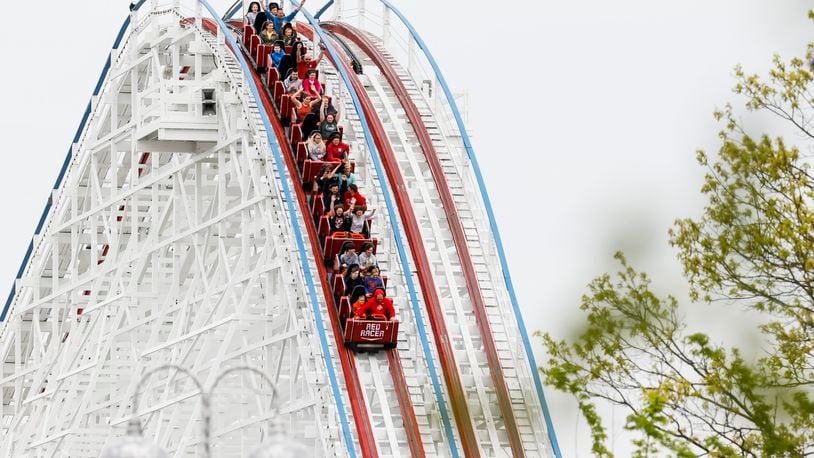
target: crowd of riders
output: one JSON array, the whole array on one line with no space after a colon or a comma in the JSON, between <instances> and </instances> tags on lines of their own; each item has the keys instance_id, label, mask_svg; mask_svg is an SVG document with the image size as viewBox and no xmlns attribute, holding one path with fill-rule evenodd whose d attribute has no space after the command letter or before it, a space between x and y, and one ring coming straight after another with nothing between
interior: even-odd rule
<instances>
[{"instance_id":1,"label":"crowd of riders","mask_svg":"<svg viewBox=\"0 0 814 458\"><path fill-rule=\"evenodd\" d=\"M268 67L276 69L292 108L291 123L299 125L304 141L307 159L323 163L313 181L315 189L314 198L321 198L328 225L327 236L339 235L348 238L365 240L357 254L355 242L348 241L343 244L334 269L335 275L341 275L344 282L344 296L348 297L353 317L363 319L396 319L392 300L386 294L386 286L374 253L375 247L371 240L370 223L375 211L367 207L367 200L361 191L350 157L350 146L343 142L339 113L318 77L318 65L325 49L320 49L318 57L299 36L292 21L300 11L306 0L294 10L287 15L281 5L273 2L265 6L258 2L251 2L245 15L245 24L251 26L262 44L272 46L267 61Z\"/></svg>"}]
</instances>

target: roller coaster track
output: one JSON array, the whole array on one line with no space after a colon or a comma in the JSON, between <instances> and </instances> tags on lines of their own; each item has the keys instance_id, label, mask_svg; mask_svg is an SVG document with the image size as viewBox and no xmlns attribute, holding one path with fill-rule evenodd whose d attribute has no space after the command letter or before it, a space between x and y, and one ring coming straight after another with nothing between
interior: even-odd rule
<instances>
[{"instance_id":1,"label":"roller coaster track","mask_svg":"<svg viewBox=\"0 0 814 458\"><path fill-rule=\"evenodd\" d=\"M473 264L468 243L471 244L462 224L442 165L426 125L410 94L393 66L392 59L388 59L377 45L361 32L348 24L327 22L319 24L346 53L352 52L342 38L350 39L378 68L395 94L410 123L428 163L445 212L456 250L459 256L459 266L463 271L484 349L487 355L488 367L499 402L501 414L514 456L524 456L526 450L538 450L537 444L541 438L534 434L529 434L532 412L524 410L522 395L514 395L515 407L524 418L525 441L521 438L502 366L500 357L491 328L487 309L476 270ZM398 170L388 138L359 78L354 75L352 79L354 89L361 102L378 150L382 152L385 166L393 188L405 192L404 179L397 176ZM347 74L354 74L348 63L331 55L332 62L343 65ZM416 243L415 234L407 231L412 250L417 246L423 246L423 242ZM403 218L405 196L397 192L396 197ZM544 401L541 397L550 435L553 431ZM506 332L499 318L497 324L502 336ZM482 389L479 400L474 405L486 403ZM496 304L491 299L492 317L494 321ZM490 278L481 274L489 289L491 290ZM467 330L459 328L456 332L464 334L464 338L468 340ZM514 358L510 358L510 368L514 373ZM422 290L426 291L427 281L422 279ZM494 432L494 420L486 416ZM555 454L560 454L552 436ZM460 429L461 424L456 411L456 420ZM356 61L356 55L349 55L350 60ZM472 453L472 449L465 446L465 452ZM310 30L300 29L306 34L310 34ZM390 122L395 122L395 118L390 115ZM492 435L493 444L498 443ZM447 260L447 270L451 266ZM415 169L412 178L416 176Z\"/></svg>"},{"instance_id":2,"label":"roller coaster track","mask_svg":"<svg viewBox=\"0 0 814 458\"><path fill-rule=\"evenodd\" d=\"M460 376L457 370L452 342L446 329L442 312L442 306L428 261L428 256L423 243L418 223L407 193L407 187L398 171L396 159L383 127L371 103L349 63L332 52L330 57L335 66L342 66L349 77L353 88L359 100L368 123L367 127L379 152L395 198L413 256L413 260L418 268L417 273L426 305L427 304L437 347L442 363L442 367L449 391L458 429L465 455L474 457L480 456L478 444L471 421L471 417ZM301 27L298 31L308 36L310 32L309 28Z\"/></svg>"},{"instance_id":3,"label":"roller coaster track","mask_svg":"<svg viewBox=\"0 0 814 458\"><path fill-rule=\"evenodd\" d=\"M349 39L376 65L394 91L402 109L404 110L427 160L445 212L455 247L458 254L459 264L463 271L480 333L480 337L487 355L488 369L495 387L505 427L508 433L513 455L518 457L525 456L524 448L518 430L505 378L487 314L485 303L467 242L467 238L441 162L419 111L397 73L393 65L367 36L356 28L344 23L323 23L322 27ZM420 177L420 172L415 170L413 177ZM395 116L390 115L391 121L396 122ZM371 81L376 77L370 76ZM402 141L406 145L410 142Z\"/></svg>"},{"instance_id":4,"label":"roller coaster track","mask_svg":"<svg viewBox=\"0 0 814 458\"><path fill-rule=\"evenodd\" d=\"M424 456L425 452L407 384L397 350L386 350L386 359L393 382L392 386L396 399L388 402L379 371L378 355L356 355L351 351L344 348L339 321L329 290L327 274L324 268L318 267L319 274L333 327L336 343L340 351L340 355L346 380L346 385L350 387L350 400L360 439L362 456L377 456L384 445L377 443L377 438L383 442L389 442L388 456L398 456L398 441L392 433L403 426L406 430L407 440L412 456ZM261 96L263 106L270 118L279 138L284 137L285 133L272 102L268 90L263 90ZM380 406L384 429L376 434L369 414L370 410L366 405L366 398L375 397L384 405ZM299 171L295 162L292 147L288 142L282 142L282 148L288 169L293 176L298 176ZM318 236L312 224L306 223L313 252L320 255ZM301 211L305 214L309 213L308 203L302 188L297 185L296 192ZM400 413L401 426L390 420L388 403L397 406L396 411ZM253 68L253 75L258 86L262 86L262 80ZM368 386L372 393L366 397L363 386ZM366 383L361 382L360 372L366 374ZM360 370L361 362L366 369ZM243 48L244 57L247 51Z\"/></svg>"},{"instance_id":5,"label":"roller coaster track","mask_svg":"<svg viewBox=\"0 0 814 458\"><path fill-rule=\"evenodd\" d=\"M304 9L308 25L296 24L301 36L326 45L319 75L342 105L345 136L357 140L353 152L368 201L379 211L374 229L379 240L378 260L389 272L388 295L395 299L401 324L397 348L373 353L357 353L346 347L335 296L337 281L328 268L297 158L299 126L286 129L275 90L255 67L256 54L234 39L243 31L239 23L224 24L244 4L238 0L221 20L206 0L153 0L153 10L140 15L140 0L120 30L43 213L0 317L0 354L5 359L0 378L0 454L38 453L92 456L118 426L127 421L126 401L137 389L132 376L115 386L123 368L140 373L161 359L190 365L201 376L232 360L254 362L290 381L286 421L301 426L295 437L332 456L561 456L488 198L461 116L430 52L404 16L385 0L382 36L341 21L320 22ZM166 102L174 117L178 106L200 106L200 90L217 87L218 107L217 136L203 140L202 128L180 139L149 137L133 129L128 148L110 139L110 151L97 154L95 131L118 128L113 114L108 127L101 109L130 111L135 126L136 108L152 112ZM155 391L148 409L138 412L172 453L185 454L203 442L186 416L199 410L178 403L196 395L172 375L148 388ZM390 55L387 41L390 12L398 16L430 63L458 127L451 129L429 103L409 65ZM269 418L261 405L277 393L264 393L254 400L262 413L215 430L215 439L236 433L246 438L266 429L252 427ZM178 288L192 299L164 292L148 295L168 269L183 277ZM238 284L227 308L212 300L199 313L194 305ZM131 339L132 355L112 352L109 335ZM149 224L160 214L188 218L172 221L173 234ZM177 118L200 123L201 110L190 110ZM463 191L472 172L481 196ZM129 76L126 90L110 84L122 75ZM136 278L125 288L117 269ZM274 269L255 290L263 268ZM48 426L40 432L32 418L42 418ZM129 48L117 51L129 29ZM103 390L113 385L113 395L96 392L98 382ZM234 382L237 392L255 382ZM458 140L464 147L451 152L450 143ZM206 285L205 293L196 293L197 281ZM76 234L67 251L66 234ZM300 277L286 283L285 272ZM81 182L87 172L96 182ZM195 199L178 201L185 192ZM133 235L122 243L117 234ZM218 348L207 361L207 349ZM440 363L443 382L435 371Z\"/></svg>"}]
</instances>

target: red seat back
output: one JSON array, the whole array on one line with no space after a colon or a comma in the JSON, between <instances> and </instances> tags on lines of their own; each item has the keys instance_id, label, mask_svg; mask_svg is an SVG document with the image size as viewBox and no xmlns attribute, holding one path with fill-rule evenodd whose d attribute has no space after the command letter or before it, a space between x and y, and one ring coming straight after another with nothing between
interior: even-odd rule
<instances>
[{"instance_id":1,"label":"red seat back","mask_svg":"<svg viewBox=\"0 0 814 458\"><path fill-rule=\"evenodd\" d=\"M308 158L306 146L304 142L299 142L297 146L296 153L296 161L301 171L303 166L306 159Z\"/></svg>"},{"instance_id":2,"label":"red seat back","mask_svg":"<svg viewBox=\"0 0 814 458\"><path fill-rule=\"evenodd\" d=\"M343 276L339 274L335 274L333 278L333 292L335 296L341 296L344 294L345 284Z\"/></svg>"},{"instance_id":3,"label":"red seat back","mask_svg":"<svg viewBox=\"0 0 814 458\"><path fill-rule=\"evenodd\" d=\"M319 238L328 236L329 234L330 227L327 215L323 215L319 217L318 228L318 234Z\"/></svg>"},{"instance_id":4,"label":"red seat back","mask_svg":"<svg viewBox=\"0 0 814 458\"><path fill-rule=\"evenodd\" d=\"M252 36L254 36L254 30L252 25L244 25L243 30L243 43L246 48L250 48L250 41Z\"/></svg>"},{"instance_id":5,"label":"red seat back","mask_svg":"<svg viewBox=\"0 0 814 458\"><path fill-rule=\"evenodd\" d=\"M255 55L260 44L260 38L255 35L250 38L249 54L253 56Z\"/></svg>"},{"instance_id":6,"label":"red seat back","mask_svg":"<svg viewBox=\"0 0 814 458\"><path fill-rule=\"evenodd\" d=\"M369 242L373 244L374 248L374 254L376 251L377 243L377 239L369 239L349 237L338 237L339 233L333 235L335 236L326 237L323 246L323 252L326 261L331 261L336 255L340 253L342 246L345 242L352 242L356 248L357 252L361 250L361 247L364 243Z\"/></svg>"},{"instance_id":7,"label":"red seat back","mask_svg":"<svg viewBox=\"0 0 814 458\"><path fill-rule=\"evenodd\" d=\"M288 99L288 97L284 97L285 93L284 87L281 81L277 80L274 84L273 89L273 100L276 106L280 107L280 114L282 118L288 118L288 111L284 109L281 104L286 101L283 99ZM290 103L290 100L287 101Z\"/></svg>"},{"instance_id":8,"label":"red seat back","mask_svg":"<svg viewBox=\"0 0 814 458\"><path fill-rule=\"evenodd\" d=\"M272 67L268 68L266 76L267 80L267 85L270 90L273 91L276 82L280 80L278 70L272 66Z\"/></svg>"},{"instance_id":9,"label":"red seat back","mask_svg":"<svg viewBox=\"0 0 814 458\"><path fill-rule=\"evenodd\" d=\"M345 320L351 316L351 305L347 296L341 296L339 303L339 313L340 323L344 324L344 320Z\"/></svg>"},{"instance_id":10,"label":"red seat back","mask_svg":"<svg viewBox=\"0 0 814 458\"><path fill-rule=\"evenodd\" d=\"M300 124L293 124L290 129L290 142L292 149L296 149L297 145L302 141L302 130Z\"/></svg>"},{"instance_id":11,"label":"red seat back","mask_svg":"<svg viewBox=\"0 0 814 458\"><path fill-rule=\"evenodd\" d=\"M257 50L254 56L255 61L258 67L265 67L269 66L268 63L268 58L271 48L269 45L262 44L257 47Z\"/></svg>"}]
</instances>

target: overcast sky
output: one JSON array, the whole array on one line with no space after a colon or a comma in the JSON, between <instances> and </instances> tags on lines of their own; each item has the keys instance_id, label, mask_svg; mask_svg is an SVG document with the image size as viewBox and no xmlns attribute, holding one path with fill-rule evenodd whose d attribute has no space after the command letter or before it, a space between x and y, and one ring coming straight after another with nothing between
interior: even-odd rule
<instances>
[{"instance_id":1,"label":"overcast sky","mask_svg":"<svg viewBox=\"0 0 814 458\"><path fill-rule=\"evenodd\" d=\"M733 65L740 63L752 71L765 72L775 51L784 56L801 55L813 29L806 17L807 2L800 0L686 0L678 2L577 0L569 1L527 0L515 2L393 0L414 24L432 50L453 89L469 91L468 122L500 226L515 285L529 330L544 330L563 338L579 327L578 301L591 277L612 269L611 256L618 249L624 250L633 264L651 273L660 289L681 294L685 289L673 252L666 246L667 230L676 217L698 215L703 202L698 193L703 172L694 161L696 147L715 151L717 126L710 115L715 107L737 99L731 94ZM127 12L127 0L90 0L62 4L52 21L34 23L31 11L20 11L13 2L0 2L0 49L5 60L0 82L5 89L0 117L4 162L0 170L0 192L4 213L0 252L0 290L8 291L116 33ZM573 403L549 389L547 395L565 457L588 456L584 425L577 426ZM691 319L707 312L702 305L686 310ZM212 1L222 12L231 1ZM311 12L325 2L308 0ZM618 431L622 421L620 413L614 425Z\"/></svg>"}]
</instances>

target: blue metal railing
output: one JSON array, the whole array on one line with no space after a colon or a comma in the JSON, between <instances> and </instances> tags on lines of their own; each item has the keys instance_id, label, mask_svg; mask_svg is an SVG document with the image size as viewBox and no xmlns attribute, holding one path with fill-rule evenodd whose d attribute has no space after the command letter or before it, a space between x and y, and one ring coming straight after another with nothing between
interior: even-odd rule
<instances>
[{"instance_id":1,"label":"blue metal railing","mask_svg":"<svg viewBox=\"0 0 814 458\"><path fill-rule=\"evenodd\" d=\"M484 202L490 225L495 241L505 282L510 296L514 313L528 358L532 375L539 400L544 414L547 431L555 457L561 458L561 454L548 407L545 398L537 366L513 285L509 272L508 265L494 214L479 165L461 115L450 89L429 49L406 17L387 0L379 0L401 20L423 52L432 67L436 77L444 92L452 111L465 148L476 178L481 196Z\"/></svg>"},{"instance_id":2,"label":"blue metal railing","mask_svg":"<svg viewBox=\"0 0 814 458\"><path fill-rule=\"evenodd\" d=\"M223 21L226 21L230 19L236 14L239 12L242 6L242 0L237 0L227 11L222 17Z\"/></svg>"},{"instance_id":3,"label":"blue metal railing","mask_svg":"<svg viewBox=\"0 0 814 458\"><path fill-rule=\"evenodd\" d=\"M422 318L416 289L412 277L403 239L399 230L398 213L386 182L382 181L381 187L388 212L391 231L399 254L400 262L407 284L411 305L417 325L424 354L432 382L447 438L453 457L460 457L456 444L455 438L437 372L433 362L431 350L425 325ZM340 63L341 57L330 42L316 19L303 8L302 13L312 26L329 53L337 64L336 68L348 90L361 123L366 143L375 167L378 176L383 180L386 175L381 160L368 127L368 123L359 99L353 88L350 77ZM294 6L299 6L299 2L292 0Z\"/></svg>"}]
</instances>

